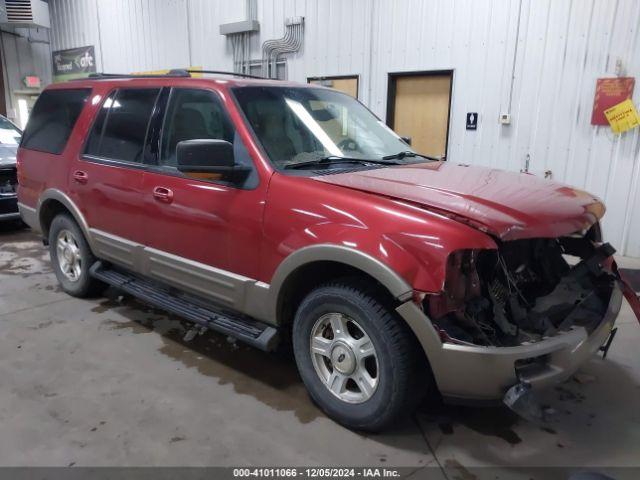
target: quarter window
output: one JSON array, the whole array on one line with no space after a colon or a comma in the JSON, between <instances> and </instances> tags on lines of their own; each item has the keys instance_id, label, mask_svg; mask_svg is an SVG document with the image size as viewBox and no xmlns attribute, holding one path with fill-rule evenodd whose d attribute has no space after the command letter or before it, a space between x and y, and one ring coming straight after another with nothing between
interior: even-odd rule
<instances>
[{"instance_id":1,"label":"quarter window","mask_svg":"<svg viewBox=\"0 0 640 480\"><path fill-rule=\"evenodd\" d=\"M172 93L167 112L163 129L160 165L176 166L176 146L180 141L195 139L218 139L234 143L235 131L224 109L217 96L212 92L204 90L190 89L175 89Z\"/></svg>"},{"instance_id":2,"label":"quarter window","mask_svg":"<svg viewBox=\"0 0 640 480\"><path fill-rule=\"evenodd\" d=\"M111 94L105 101L97 116L85 150L87 154L104 158L136 163L141 163L149 121L160 89L121 89Z\"/></svg>"},{"instance_id":3,"label":"quarter window","mask_svg":"<svg viewBox=\"0 0 640 480\"><path fill-rule=\"evenodd\" d=\"M56 154L60 154L64 149L70 135L90 93L91 89L59 89L57 90L47 90L40 95L34 107L24 133L21 146L23 148Z\"/></svg>"}]
</instances>

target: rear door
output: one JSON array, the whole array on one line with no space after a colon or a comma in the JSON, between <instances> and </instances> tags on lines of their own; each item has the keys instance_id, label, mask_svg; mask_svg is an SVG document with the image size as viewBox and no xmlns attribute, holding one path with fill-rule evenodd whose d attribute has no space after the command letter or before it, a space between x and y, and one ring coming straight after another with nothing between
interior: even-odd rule
<instances>
[{"instance_id":1,"label":"rear door","mask_svg":"<svg viewBox=\"0 0 640 480\"><path fill-rule=\"evenodd\" d=\"M79 205L89 226L94 242L95 253L101 257L136 271L141 269L141 255L144 236L144 213L142 207L142 179L145 153L148 147L147 142L148 127L160 94L161 88L125 88L115 90L109 93L96 115L84 149L70 171L69 189L74 201Z\"/></svg>"},{"instance_id":2,"label":"rear door","mask_svg":"<svg viewBox=\"0 0 640 480\"><path fill-rule=\"evenodd\" d=\"M147 269L149 276L188 291L204 296L241 311L245 286L258 276L262 216L267 185L259 183L258 174L244 142L230 118L219 94L212 90L192 88L173 88L164 117L157 166L145 172L143 184L145 210L148 214L144 221ZM240 183L215 175L207 177L185 175L176 169L176 146L180 141L193 139L218 139L230 142L234 147L235 163L251 168L251 173Z\"/></svg>"}]
</instances>

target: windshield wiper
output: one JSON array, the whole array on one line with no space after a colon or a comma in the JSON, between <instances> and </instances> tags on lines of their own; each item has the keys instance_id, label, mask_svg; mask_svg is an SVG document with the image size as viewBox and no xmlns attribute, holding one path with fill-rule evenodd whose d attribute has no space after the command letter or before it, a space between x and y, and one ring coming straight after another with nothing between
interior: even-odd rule
<instances>
[{"instance_id":1,"label":"windshield wiper","mask_svg":"<svg viewBox=\"0 0 640 480\"><path fill-rule=\"evenodd\" d=\"M440 161L440 159L433 157L424 155L408 150L402 151L395 154L388 155L382 157L383 160L402 159L408 157L419 157L435 161Z\"/></svg>"},{"instance_id":2,"label":"windshield wiper","mask_svg":"<svg viewBox=\"0 0 640 480\"><path fill-rule=\"evenodd\" d=\"M308 166L317 165L327 165L337 163L348 163L371 164L396 165L400 163L391 161L372 159L366 159L351 157L344 157L332 155L312 160L287 165L283 168L290 169L296 169Z\"/></svg>"}]
</instances>

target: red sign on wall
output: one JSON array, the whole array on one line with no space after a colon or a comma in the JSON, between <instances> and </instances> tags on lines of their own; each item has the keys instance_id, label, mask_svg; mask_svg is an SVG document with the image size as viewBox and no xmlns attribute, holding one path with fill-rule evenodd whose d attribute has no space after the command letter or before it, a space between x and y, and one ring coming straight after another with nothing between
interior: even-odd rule
<instances>
[{"instance_id":1,"label":"red sign on wall","mask_svg":"<svg viewBox=\"0 0 640 480\"><path fill-rule=\"evenodd\" d=\"M604 114L605 110L632 97L635 82L635 78L631 77L620 77L618 78L599 78L597 81L591 121L591 125L610 125Z\"/></svg>"}]
</instances>

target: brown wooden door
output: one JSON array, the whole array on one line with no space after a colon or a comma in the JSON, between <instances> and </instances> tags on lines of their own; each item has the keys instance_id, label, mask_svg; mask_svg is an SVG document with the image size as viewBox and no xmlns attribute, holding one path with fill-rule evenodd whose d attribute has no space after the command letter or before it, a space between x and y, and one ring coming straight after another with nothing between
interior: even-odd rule
<instances>
[{"instance_id":1,"label":"brown wooden door","mask_svg":"<svg viewBox=\"0 0 640 480\"><path fill-rule=\"evenodd\" d=\"M395 132L404 137L411 137L412 146L417 152L436 157L446 157L452 77L451 71L433 74L390 75L389 92L388 121L389 125Z\"/></svg>"}]
</instances>

